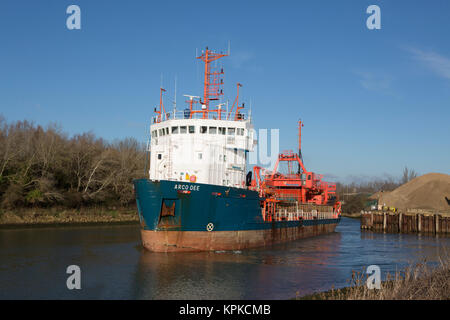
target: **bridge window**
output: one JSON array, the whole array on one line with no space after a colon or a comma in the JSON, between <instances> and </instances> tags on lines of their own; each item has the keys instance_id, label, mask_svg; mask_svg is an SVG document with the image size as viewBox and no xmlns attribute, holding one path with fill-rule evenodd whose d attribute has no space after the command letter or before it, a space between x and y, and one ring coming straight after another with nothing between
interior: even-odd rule
<instances>
[{"instance_id":1,"label":"bridge window","mask_svg":"<svg viewBox=\"0 0 450 320\"><path fill-rule=\"evenodd\" d=\"M217 127L209 127L209 134L216 134L217 132Z\"/></svg>"},{"instance_id":2,"label":"bridge window","mask_svg":"<svg viewBox=\"0 0 450 320\"><path fill-rule=\"evenodd\" d=\"M219 134L225 135L226 133L226 128L224 127L219 127Z\"/></svg>"},{"instance_id":3,"label":"bridge window","mask_svg":"<svg viewBox=\"0 0 450 320\"><path fill-rule=\"evenodd\" d=\"M189 126L189 133L191 134L195 133L195 126Z\"/></svg>"},{"instance_id":4,"label":"bridge window","mask_svg":"<svg viewBox=\"0 0 450 320\"><path fill-rule=\"evenodd\" d=\"M228 128L228 135L235 135L235 128Z\"/></svg>"},{"instance_id":5,"label":"bridge window","mask_svg":"<svg viewBox=\"0 0 450 320\"><path fill-rule=\"evenodd\" d=\"M171 129L172 133L173 134L178 134L178 126L176 126L172 127L172 131Z\"/></svg>"},{"instance_id":6,"label":"bridge window","mask_svg":"<svg viewBox=\"0 0 450 320\"><path fill-rule=\"evenodd\" d=\"M169 129L167 126L165 129L166 133L166 135L169 135Z\"/></svg>"},{"instance_id":7,"label":"bridge window","mask_svg":"<svg viewBox=\"0 0 450 320\"><path fill-rule=\"evenodd\" d=\"M159 129L159 134L160 136L164 136L165 134L164 129Z\"/></svg>"},{"instance_id":8,"label":"bridge window","mask_svg":"<svg viewBox=\"0 0 450 320\"><path fill-rule=\"evenodd\" d=\"M161 160L162 158L162 154L158 154L158 160Z\"/></svg>"},{"instance_id":9,"label":"bridge window","mask_svg":"<svg viewBox=\"0 0 450 320\"><path fill-rule=\"evenodd\" d=\"M237 128L237 135L243 136L244 134L244 129L242 128Z\"/></svg>"},{"instance_id":10,"label":"bridge window","mask_svg":"<svg viewBox=\"0 0 450 320\"><path fill-rule=\"evenodd\" d=\"M200 133L204 134L207 133L207 126L201 126L200 129Z\"/></svg>"},{"instance_id":11,"label":"bridge window","mask_svg":"<svg viewBox=\"0 0 450 320\"><path fill-rule=\"evenodd\" d=\"M187 133L187 127L185 126L180 126L180 133L183 134Z\"/></svg>"}]
</instances>

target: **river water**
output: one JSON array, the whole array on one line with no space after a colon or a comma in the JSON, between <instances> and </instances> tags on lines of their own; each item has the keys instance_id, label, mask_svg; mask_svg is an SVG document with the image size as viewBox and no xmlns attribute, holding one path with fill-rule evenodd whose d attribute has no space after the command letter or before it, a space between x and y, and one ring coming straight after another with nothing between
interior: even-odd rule
<instances>
[{"instance_id":1,"label":"river water","mask_svg":"<svg viewBox=\"0 0 450 320\"><path fill-rule=\"evenodd\" d=\"M359 221L344 217L334 233L275 246L269 249L261 249L238 252L208 253L177 253L165 254L148 252L140 246L139 225L60 227L12 229L0 229L0 299L286 299L336 287L347 286L353 270L360 271L369 265L379 265L383 279L387 272L393 273L411 263L420 261L425 258L431 262L436 261L439 253L450 247L450 238L397 234L380 234L360 231ZM69 275L65 271L69 265L78 265L81 270L81 290L68 290L66 284Z\"/></svg>"}]
</instances>

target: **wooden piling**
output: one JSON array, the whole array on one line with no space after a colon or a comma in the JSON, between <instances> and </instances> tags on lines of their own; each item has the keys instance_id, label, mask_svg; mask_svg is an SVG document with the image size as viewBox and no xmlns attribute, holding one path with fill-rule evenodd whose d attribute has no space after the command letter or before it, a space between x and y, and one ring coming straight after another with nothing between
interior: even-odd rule
<instances>
[{"instance_id":1,"label":"wooden piling","mask_svg":"<svg viewBox=\"0 0 450 320\"><path fill-rule=\"evenodd\" d=\"M371 230L376 232L397 233L416 233L439 234L446 234L450 233L450 217L443 216L438 213L430 214L419 212L409 213L400 212L396 214L388 212L363 212L361 216L361 229Z\"/></svg>"}]
</instances>

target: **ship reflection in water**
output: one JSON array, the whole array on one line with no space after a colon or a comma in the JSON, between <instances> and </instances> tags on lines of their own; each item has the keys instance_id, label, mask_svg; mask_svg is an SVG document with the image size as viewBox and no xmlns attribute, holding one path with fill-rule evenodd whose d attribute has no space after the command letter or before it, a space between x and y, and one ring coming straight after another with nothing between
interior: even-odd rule
<instances>
[{"instance_id":1,"label":"ship reflection in water","mask_svg":"<svg viewBox=\"0 0 450 320\"><path fill-rule=\"evenodd\" d=\"M168 254L148 252L140 246L139 226L81 227L46 228L11 230L0 230L0 299L217 299L290 299L297 294L302 295L347 285L353 270L360 271L369 265L375 264L380 266L383 275L387 272L394 272L409 263L418 261L425 257L430 261L436 261L439 252L450 245L450 239L425 236L389 234L360 233L359 220L343 218L334 233L296 241L266 249L231 252L172 253ZM72 264L79 265L82 271L82 290L67 290L66 285L66 267Z\"/></svg>"},{"instance_id":2,"label":"ship reflection in water","mask_svg":"<svg viewBox=\"0 0 450 320\"><path fill-rule=\"evenodd\" d=\"M265 299L270 298L279 299L293 297L296 291L301 289L310 291L317 289L317 285L324 280L324 273L333 272L328 268L337 254L341 241L341 237L339 233L332 234L275 246L269 250L265 249L229 252L164 254L150 252L143 250L136 273L136 297L140 299Z\"/></svg>"}]
</instances>

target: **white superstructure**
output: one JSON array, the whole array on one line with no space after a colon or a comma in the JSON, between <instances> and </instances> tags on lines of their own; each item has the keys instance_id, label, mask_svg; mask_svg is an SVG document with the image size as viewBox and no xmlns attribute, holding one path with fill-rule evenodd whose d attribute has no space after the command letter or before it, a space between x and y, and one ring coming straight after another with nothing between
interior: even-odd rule
<instances>
[{"instance_id":1,"label":"white superstructure","mask_svg":"<svg viewBox=\"0 0 450 320\"><path fill-rule=\"evenodd\" d=\"M150 156L149 178L153 180L166 180L201 183L244 188L246 177L246 162L248 155L253 149L255 144L253 127L250 119L246 119L244 114L239 120L218 120L211 115L207 118L197 117L193 118L184 112L178 115L162 119L154 118L150 127L151 141L149 146Z\"/></svg>"},{"instance_id":2,"label":"white superstructure","mask_svg":"<svg viewBox=\"0 0 450 320\"><path fill-rule=\"evenodd\" d=\"M229 112L228 103L223 103L223 80L224 70L216 61L228 55L209 50L208 46L197 59L204 61L203 97L187 95L189 107L182 112L177 112L175 104L173 112L166 112L163 102L163 94L166 90L161 87L159 109L155 108L156 115L152 120L150 128L151 140L148 146L150 155L149 179L154 180L167 180L209 184L244 188L246 184L246 161L249 152L253 151L256 142L250 114L248 117L240 111L245 108L243 103L239 106L239 89L243 84L237 83L237 95ZM193 106L197 104L201 106L198 111Z\"/></svg>"}]
</instances>

